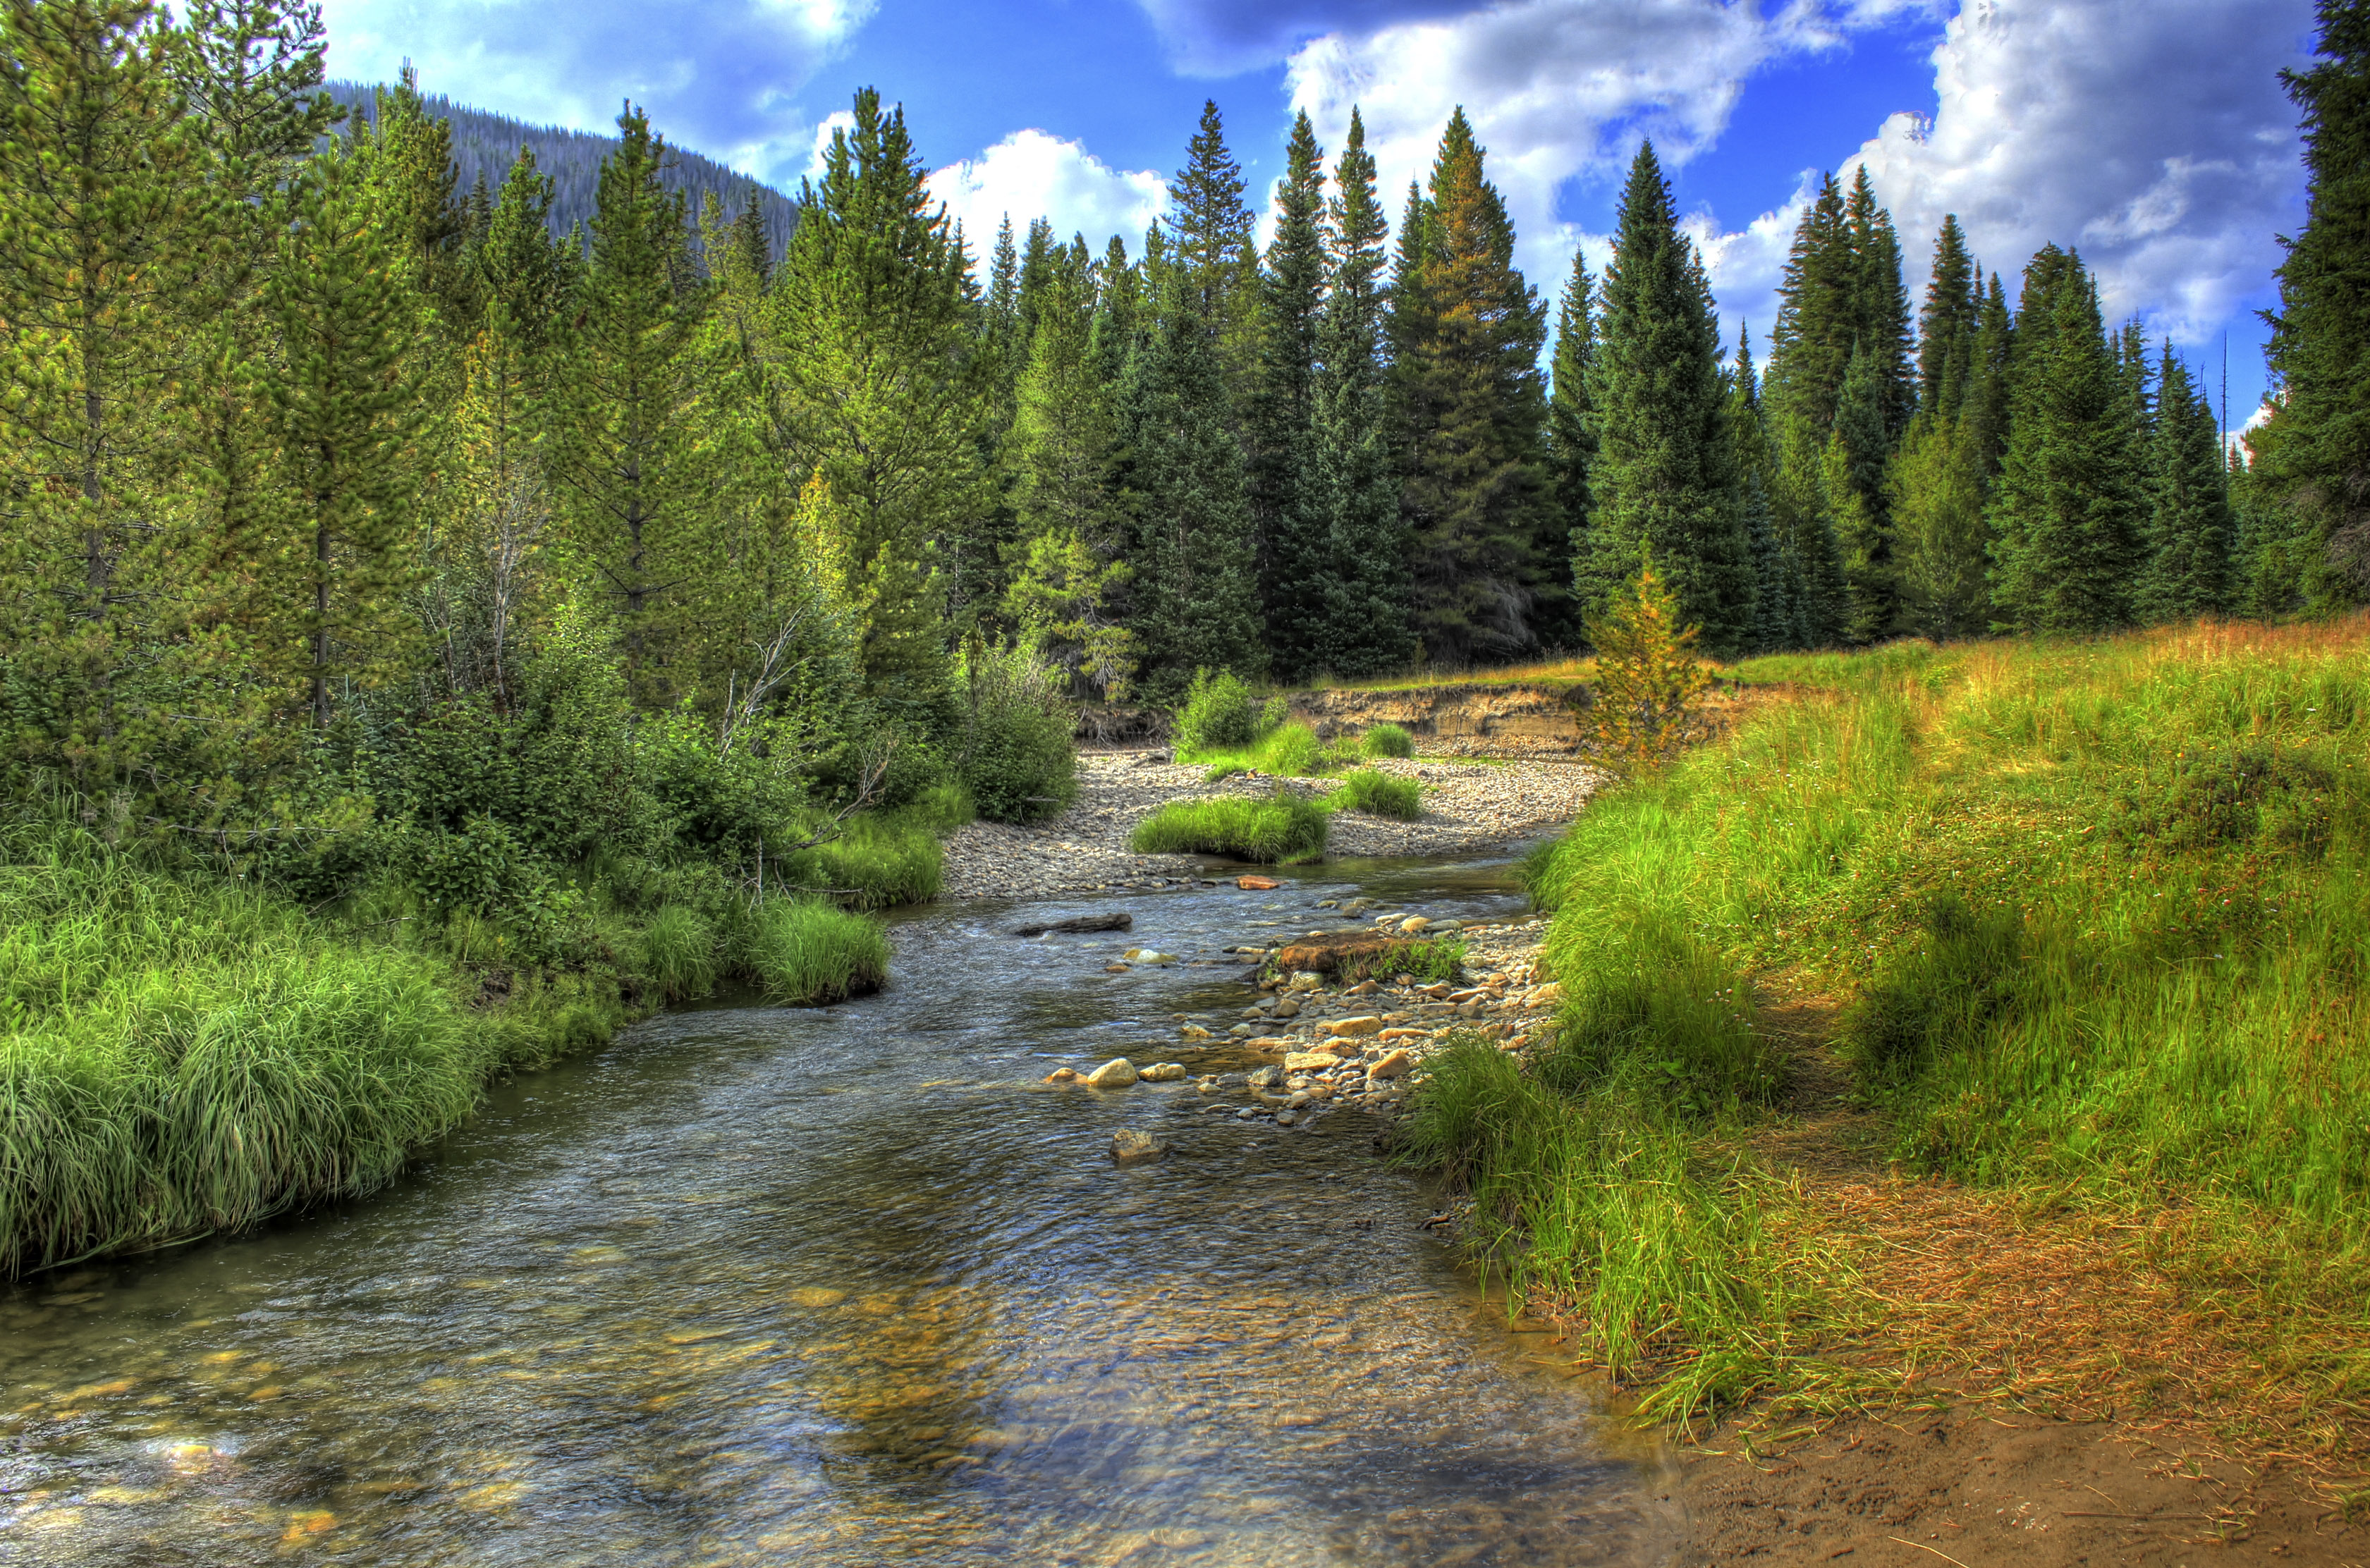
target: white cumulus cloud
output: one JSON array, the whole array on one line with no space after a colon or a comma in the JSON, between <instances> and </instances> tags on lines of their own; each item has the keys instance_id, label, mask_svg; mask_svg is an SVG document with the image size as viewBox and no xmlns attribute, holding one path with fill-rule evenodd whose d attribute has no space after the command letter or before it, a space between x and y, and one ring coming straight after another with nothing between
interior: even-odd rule
<instances>
[{"instance_id":1,"label":"white cumulus cloud","mask_svg":"<svg viewBox=\"0 0 2370 1568\"><path fill-rule=\"evenodd\" d=\"M1140 252L1142 234L1166 205L1166 178L1157 171L1115 169L1090 154L1082 143L1032 128L1012 132L974 157L938 169L928 177L932 192L962 224L974 256L984 260L994 246L996 230L1008 214L1018 235L1036 216L1048 217L1060 241L1082 234L1097 254L1113 233L1126 237L1131 256Z\"/></svg>"},{"instance_id":2,"label":"white cumulus cloud","mask_svg":"<svg viewBox=\"0 0 2370 1568\"><path fill-rule=\"evenodd\" d=\"M1927 245L1945 213L1956 212L1980 260L2013 280L2031 253L2048 242L2077 248L2100 273L2110 315L2142 314L2152 329L2191 342L2226 320L2245 295L2263 288L2279 255L2274 235L2300 223L2302 184L2295 112L2275 74L2303 62L2313 12L2307 0L1967 0L1935 52L1939 106L1932 122L1896 114L1859 152L1881 200L1892 209L1922 278Z\"/></svg>"},{"instance_id":3,"label":"white cumulus cloud","mask_svg":"<svg viewBox=\"0 0 2370 1568\"><path fill-rule=\"evenodd\" d=\"M333 74L365 81L390 81L407 58L419 68L422 88L468 104L533 120L608 134L626 99L641 105L666 138L759 176L795 175L811 120L792 97L870 17L875 0L673 0L661 11L631 0L576 0L563 8L527 0L323 0Z\"/></svg>"}]
</instances>

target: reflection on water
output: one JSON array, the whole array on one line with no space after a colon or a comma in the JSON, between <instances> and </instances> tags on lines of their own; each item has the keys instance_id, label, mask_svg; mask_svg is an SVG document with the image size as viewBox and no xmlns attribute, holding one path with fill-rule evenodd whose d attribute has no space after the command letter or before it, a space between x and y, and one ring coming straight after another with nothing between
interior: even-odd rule
<instances>
[{"instance_id":1,"label":"reflection on water","mask_svg":"<svg viewBox=\"0 0 2370 1568\"><path fill-rule=\"evenodd\" d=\"M827 1013L720 1007L655 1019L608 1050L511 1087L401 1185L372 1200L234 1242L47 1276L0 1298L0 1557L29 1563L943 1563L1637 1562L1668 1556L1670 1512L1651 1454L1616 1455L1582 1390L1543 1369L1466 1293L1423 1220L1426 1195L1371 1156L1373 1123L1341 1111L1302 1134L1211 1115L1190 1082L1102 1094L1038 1085L1048 1067L1134 1050L1214 1069L1228 1059L1176 1047L1171 1013L1237 1007L1248 993L1232 967L1102 973L1117 946L1211 956L1256 918L1309 926L1341 883L1302 878L1276 893L1134 893L1133 934L1016 941L995 910L926 913L899 928L896 990ZM1450 912L1506 906L1504 868L1361 866L1365 887ZM1172 1148L1162 1164L1119 1172L1103 1153L1118 1127L1156 1127Z\"/></svg>"}]
</instances>

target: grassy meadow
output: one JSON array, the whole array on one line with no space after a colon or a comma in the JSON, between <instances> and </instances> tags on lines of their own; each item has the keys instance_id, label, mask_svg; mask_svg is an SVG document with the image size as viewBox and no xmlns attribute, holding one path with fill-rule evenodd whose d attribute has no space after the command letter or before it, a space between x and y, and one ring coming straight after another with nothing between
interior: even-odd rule
<instances>
[{"instance_id":1,"label":"grassy meadow","mask_svg":"<svg viewBox=\"0 0 2370 1568\"><path fill-rule=\"evenodd\" d=\"M2282 627L2204 624L2088 642L1897 646L1861 654L1756 659L1732 672L1762 692L1726 737L1606 795L1527 871L1536 898L1557 910L1546 955L1568 994L1554 1048L1524 1070L1478 1043L1442 1062L1410 1121L1410 1152L1470 1185L1481 1254L1619 1374L1650 1386L1648 1414L1697 1415L1760 1390L1805 1391L1850 1381L1826 1354L1866 1313L1851 1265L1762 1135L1817 1119L1799 1091L1815 1082L1879 1131L1874 1159L1898 1174L2012 1196L2020 1214L2083 1213L2134 1231L2181 1216L2175 1271L2207 1298L2257 1302L2293 1371L2326 1403L2370 1389L2364 1285L2370 1271L2370 621Z\"/></svg>"}]
</instances>

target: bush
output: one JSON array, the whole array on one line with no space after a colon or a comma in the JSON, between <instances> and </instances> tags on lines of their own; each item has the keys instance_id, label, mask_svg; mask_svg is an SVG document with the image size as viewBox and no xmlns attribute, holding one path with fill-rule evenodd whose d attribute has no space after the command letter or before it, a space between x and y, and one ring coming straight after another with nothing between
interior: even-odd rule
<instances>
[{"instance_id":1,"label":"bush","mask_svg":"<svg viewBox=\"0 0 2370 1568\"><path fill-rule=\"evenodd\" d=\"M797 1005L826 1004L878 990L887 979L890 955L886 936L876 921L821 900L777 899L742 916L731 934L736 971L760 983L773 1000Z\"/></svg>"},{"instance_id":2,"label":"bush","mask_svg":"<svg viewBox=\"0 0 2370 1568\"><path fill-rule=\"evenodd\" d=\"M1602 759L1635 768L1656 765L1689 738L1694 729L1697 700L1710 680L1693 652L1699 627L1680 627L1678 606L1648 555L1627 598L1615 603L1603 619L1589 622L1586 632L1596 651L1596 686L1587 717Z\"/></svg>"},{"instance_id":3,"label":"bush","mask_svg":"<svg viewBox=\"0 0 2370 1568\"><path fill-rule=\"evenodd\" d=\"M1326 798L1326 806L1332 810L1355 810L1408 820L1419 819L1422 813L1418 783L1369 769L1360 769L1346 775L1339 788Z\"/></svg>"},{"instance_id":4,"label":"bush","mask_svg":"<svg viewBox=\"0 0 2370 1568\"><path fill-rule=\"evenodd\" d=\"M1248 685L1229 670L1214 672L1205 668L1196 671L1183 704L1172 718L1171 740L1181 761L1192 753L1238 750L1254 746L1283 723L1286 704L1279 697L1261 704L1254 698Z\"/></svg>"},{"instance_id":5,"label":"bush","mask_svg":"<svg viewBox=\"0 0 2370 1568\"><path fill-rule=\"evenodd\" d=\"M1130 842L1137 853L1202 853L1225 855L1267 864L1294 864L1321 858L1327 839L1328 818L1322 808L1305 797L1281 791L1261 801L1235 796L1172 803L1135 827Z\"/></svg>"},{"instance_id":6,"label":"bush","mask_svg":"<svg viewBox=\"0 0 2370 1568\"><path fill-rule=\"evenodd\" d=\"M1076 799L1076 709L1062 693L1059 675L1024 647L994 648L974 644L966 656L961 672L967 699L957 772L979 816L998 822L1033 822L1052 818Z\"/></svg>"},{"instance_id":7,"label":"bush","mask_svg":"<svg viewBox=\"0 0 2370 1568\"><path fill-rule=\"evenodd\" d=\"M1359 745L1360 753L1367 758L1411 759L1415 753L1414 742L1409 733L1401 727L1390 723L1374 726L1362 736Z\"/></svg>"}]
</instances>

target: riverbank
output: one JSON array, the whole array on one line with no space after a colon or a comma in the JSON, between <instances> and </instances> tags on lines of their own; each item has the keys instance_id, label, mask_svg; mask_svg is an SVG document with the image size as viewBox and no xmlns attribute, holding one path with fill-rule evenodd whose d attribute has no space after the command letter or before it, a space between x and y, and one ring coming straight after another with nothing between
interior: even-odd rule
<instances>
[{"instance_id":1,"label":"riverbank","mask_svg":"<svg viewBox=\"0 0 2370 1568\"><path fill-rule=\"evenodd\" d=\"M1338 780L1236 777L1210 784L1205 767L1174 764L1163 750L1082 754L1076 803L1047 823L1023 827L976 821L956 829L945 839L943 898L1023 898L1171 882L1204 872L1205 856L1136 854L1128 846L1136 823L1171 802L1217 795L1265 796L1281 785L1319 795L1338 786ZM1478 853L1560 828L1577 817L1601 781L1596 771L1576 762L1529 761L1490 762L1421 758L1361 763L1421 784L1423 816L1409 822L1345 812L1332 817L1328 853L1337 856L1421 856Z\"/></svg>"}]
</instances>

